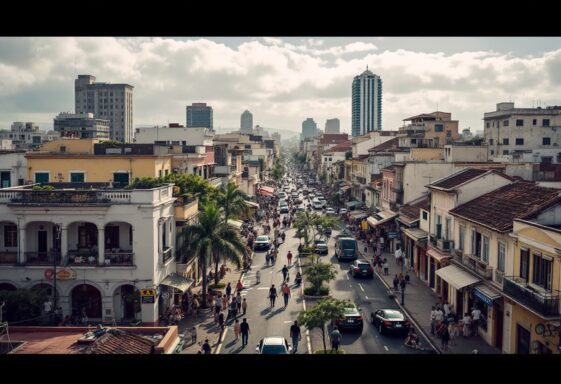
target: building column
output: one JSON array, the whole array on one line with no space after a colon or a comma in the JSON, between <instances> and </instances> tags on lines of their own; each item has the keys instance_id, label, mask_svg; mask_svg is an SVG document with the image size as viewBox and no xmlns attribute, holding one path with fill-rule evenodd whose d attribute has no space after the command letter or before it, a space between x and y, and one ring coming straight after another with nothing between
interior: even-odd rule
<instances>
[{"instance_id":1,"label":"building column","mask_svg":"<svg viewBox=\"0 0 561 384\"><path fill-rule=\"evenodd\" d=\"M64 226L61 225L61 257L62 265L67 265L68 263L68 242L67 244L68 239L67 232L68 228Z\"/></svg>"},{"instance_id":2,"label":"building column","mask_svg":"<svg viewBox=\"0 0 561 384\"><path fill-rule=\"evenodd\" d=\"M105 229L103 225L100 227L98 227L98 253L99 251L98 258L98 264L100 265L104 265L105 263Z\"/></svg>"},{"instance_id":3,"label":"building column","mask_svg":"<svg viewBox=\"0 0 561 384\"><path fill-rule=\"evenodd\" d=\"M160 222L158 222L157 228L158 228L157 232L158 248L158 261L161 262L162 262L162 252L163 248L162 237L162 223Z\"/></svg>"},{"instance_id":4,"label":"building column","mask_svg":"<svg viewBox=\"0 0 561 384\"><path fill-rule=\"evenodd\" d=\"M26 253L26 237L25 224L23 224L19 229L19 237L18 242L19 240L19 246L18 263L23 264L26 262L25 251Z\"/></svg>"}]
</instances>

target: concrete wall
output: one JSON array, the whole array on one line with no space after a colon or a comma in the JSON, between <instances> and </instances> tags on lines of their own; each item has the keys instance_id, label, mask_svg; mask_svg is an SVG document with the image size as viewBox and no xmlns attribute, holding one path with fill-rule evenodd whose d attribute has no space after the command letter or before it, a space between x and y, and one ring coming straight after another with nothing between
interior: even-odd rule
<instances>
[{"instance_id":1,"label":"concrete wall","mask_svg":"<svg viewBox=\"0 0 561 384\"><path fill-rule=\"evenodd\" d=\"M410 160L420 161L435 160L440 160L444 159L444 150L441 148L411 148L410 151L410 157L409 155Z\"/></svg>"},{"instance_id":2,"label":"concrete wall","mask_svg":"<svg viewBox=\"0 0 561 384\"><path fill-rule=\"evenodd\" d=\"M445 176L447 176L457 171L453 164L443 163L418 163L412 162L410 163L405 163L403 178L403 204L407 204L412 201L422 196L426 190L425 185Z\"/></svg>"},{"instance_id":3,"label":"concrete wall","mask_svg":"<svg viewBox=\"0 0 561 384\"><path fill-rule=\"evenodd\" d=\"M446 145L444 148L444 157L446 162L488 162L488 148L485 146L463 146Z\"/></svg>"},{"instance_id":4,"label":"concrete wall","mask_svg":"<svg viewBox=\"0 0 561 384\"><path fill-rule=\"evenodd\" d=\"M24 152L9 152L7 153L0 153L0 172L10 172L10 186L18 186L18 179L27 179L27 160ZM0 184L0 188L2 187Z\"/></svg>"},{"instance_id":5,"label":"concrete wall","mask_svg":"<svg viewBox=\"0 0 561 384\"><path fill-rule=\"evenodd\" d=\"M41 145L40 150L47 152L54 152L56 153L61 152L61 146L65 147L65 153L76 154L93 154L94 144L101 142L99 139L76 139L66 138L64 139L60 139L45 143Z\"/></svg>"},{"instance_id":6,"label":"concrete wall","mask_svg":"<svg viewBox=\"0 0 561 384\"><path fill-rule=\"evenodd\" d=\"M185 140L185 145L212 145L213 136L207 128L183 128L179 127L175 128L163 127L152 127L148 128L136 128L135 143L143 143L150 144L156 141L165 141L170 143L175 141L182 145Z\"/></svg>"}]
</instances>

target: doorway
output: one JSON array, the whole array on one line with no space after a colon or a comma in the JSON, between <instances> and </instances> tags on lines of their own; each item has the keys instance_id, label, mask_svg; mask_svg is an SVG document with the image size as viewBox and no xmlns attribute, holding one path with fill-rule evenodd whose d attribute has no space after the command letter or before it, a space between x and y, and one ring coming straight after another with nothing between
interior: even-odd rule
<instances>
[{"instance_id":1,"label":"doorway","mask_svg":"<svg viewBox=\"0 0 561 384\"><path fill-rule=\"evenodd\" d=\"M518 324L517 327L517 353L520 354L530 354L530 332Z\"/></svg>"},{"instance_id":2,"label":"doorway","mask_svg":"<svg viewBox=\"0 0 561 384\"><path fill-rule=\"evenodd\" d=\"M501 350L502 350L503 345L503 316L504 312L503 310L502 303L501 303L497 300L494 304L495 313L494 315L496 323L495 333L496 335L495 346Z\"/></svg>"},{"instance_id":3,"label":"doorway","mask_svg":"<svg viewBox=\"0 0 561 384\"><path fill-rule=\"evenodd\" d=\"M39 231L38 232L38 254L39 258L43 259L47 257L48 244L47 243L47 231L41 230Z\"/></svg>"},{"instance_id":4,"label":"doorway","mask_svg":"<svg viewBox=\"0 0 561 384\"><path fill-rule=\"evenodd\" d=\"M435 288L435 276L436 264L435 264L433 259L431 257L430 260L430 275L429 284L430 288Z\"/></svg>"},{"instance_id":5,"label":"doorway","mask_svg":"<svg viewBox=\"0 0 561 384\"><path fill-rule=\"evenodd\" d=\"M464 311L464 294L463 289L456 291L456 313L458 318L460 319L463 317Z\"/></svg>"}]
</instances>

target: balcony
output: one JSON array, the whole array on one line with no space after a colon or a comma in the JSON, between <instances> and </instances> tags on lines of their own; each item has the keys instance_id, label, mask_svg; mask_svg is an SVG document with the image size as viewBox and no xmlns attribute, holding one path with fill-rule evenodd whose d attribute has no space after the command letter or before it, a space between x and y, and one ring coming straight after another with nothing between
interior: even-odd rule
<instances>
[{"instance_id":1,"label":"balcony","mask_svg":"<svg viewBox=\"0 0 561 384\"><path fill-rule=\"evenodd\" d=\"M163 251L163 263L165 263L172 258L173 254L172 249L171 247L165 247Z\"/></svg>"},{"instance_id":2,"label":"balcony","mask_svg":"<svg viewBox=\"0 0 561 384\"><path fill-rule=\"evenodd\" d=\"M0 251L0 264L16 264L17 262L17 252L4 251Z\"/></svg>"},{"instance_id":3,"label":"balcony","mask_svg":"<svg viewBox=\"0 0 561 384\"><path fill-rule=\"evenodd\" d=\"M118 252L105 252L105 266L130 266L134 265L134 253L131 251L122 251Z\"/></svg>"},{"instance_id":4,"label":"balcony","mask_svg":"<svg viewBox=\"0 0 561 384\"><path fill-rule=\"evenodd\" d=\"M495 282L502 287L504 283L504 272L498 271L500 270L495 270Z\"/></svg>"},{"instance_id":5,"label":"balcony","mask_svg":"<svg viewBox=\"0 0 561 384\"><path fill-rule=\"evenodd\" d=\"M556 295L540 292L528 284L526 280L520 278L515 276L505 276L503 283L503 292L522 304L532 309L544 317L558 317L560 313L559 308L559 295Z\"/></svg>"},{"instance_id":6,"label":"balcony","mask_svg":"<svg viewBox=\"0 0 561 384\"><path fill-rule=\"evenodd\" d=\"M461 264L469 270L484 278L488 280L492 280L493 274L493 268L487 264L481 261L478 257L471 255L466 254L462 254L461 260ZM460 257L456 256L456 261L459 262L459 258Z\"/></svg>"},{"instance_id":7,"label":"balcony","mask_svg":"<svg viewBox=\"0 0 561 384\"><path fill-rule=\"evenodd\" d=\"M56 264L59 265L61 264L61 253L56 251L52 251L50 252L25 252L26 260L26 265L37 265L41 266L48 265L53 265L56 256Z\"/></svg>"},{"instance_id":8,"label":"balcony","mask_svg":"<svg viewBox=\"0 0 561 384\"><path fill-rule=\"evenodd\" d=\"M443 252L449 252L453 249L454 243L454 241L452 240L439 239L436 241L436 245L437 249Z\"/></svg>"}]
</instances>

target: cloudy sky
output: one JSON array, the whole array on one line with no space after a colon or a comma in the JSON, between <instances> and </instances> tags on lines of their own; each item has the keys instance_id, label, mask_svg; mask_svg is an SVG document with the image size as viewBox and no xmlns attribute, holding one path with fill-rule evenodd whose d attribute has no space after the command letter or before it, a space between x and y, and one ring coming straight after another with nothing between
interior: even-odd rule
<instances>
[{"instance_id":1,"label":"cloudy sky","mask_svg":"<svg viewBox=\"0 0 561 384\"><path fill-rule=\"evenodd\" d=\"M533 38L407 37L288 37L200 37L180 38L46 37L32 38L10 37L0 39L0 129L8 129L13 121L35 121L44 129L52 129L54 116L61 111L72 112L74 107L74 78L79 74L92 74L101 82L126 83L134 86L134 126L175 122L185 124L185 106L193 102L206 102L214 107L214 127L238 128L241 112L247 108L254 114L254 123L266 127L300 131L302 121L311 116L324 129L325 119L338 117L343 131L350 132L352 78L367 67L383 79L383 129L398 129L405 117L436 110L452 112L453 118L460 120L460 129L471 127L472 131L481 130L483 113L494 110L497 102L512 100L518 106L561 105L561 37Z\"/></svg>"}]
</instances>

